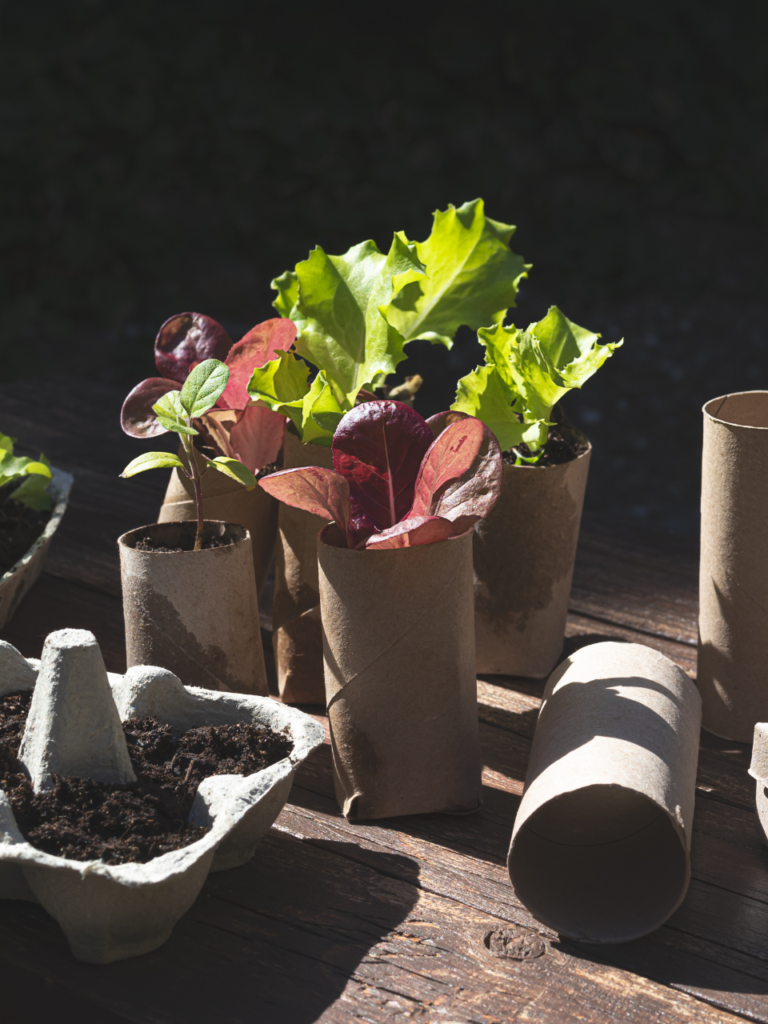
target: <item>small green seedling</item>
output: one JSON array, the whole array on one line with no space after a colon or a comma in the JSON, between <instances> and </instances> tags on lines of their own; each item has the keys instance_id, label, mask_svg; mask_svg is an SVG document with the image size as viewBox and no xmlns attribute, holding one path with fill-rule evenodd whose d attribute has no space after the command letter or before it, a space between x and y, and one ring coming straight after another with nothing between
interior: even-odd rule
<instances>
[{"instance_id":1,"label":"small green seedling","mask_svg":"<svg viewBox=\"0 0 768 1024\"><path fill-rule=\"evenodd\" d=\"M41 454L38 460L22 456L14 456L13 452L16 439L0 433L0 506L7 500L17 502L36 511L49 511L54 505L47 491L48 484L52 477L49 461Z\"/></svg>"},{"instance_id":2,"label":"small green seedling","mask_svg":"<svg viewBox=\"0 0 768 1024\"><path fill-rule=\"evenodd\" d=\"M126 467L121 476L127 478L149 469L178 468L193 484L197 514L197 528L194 550L198 552L202 548L204 520L201 477L211 468L230 477L251 491L256 485L256 479L252 472L236 458L221 456L209 459L199 451L195 452L192 437L200 433L193 423L215 405L228 384L230 370L224 363L216 359L207 359L192 369L180 390L169 391L152 407L161 426L167 430L179 434L184 458L168 452L150 452L136 458Z\"/></svg>"}]
</instances>

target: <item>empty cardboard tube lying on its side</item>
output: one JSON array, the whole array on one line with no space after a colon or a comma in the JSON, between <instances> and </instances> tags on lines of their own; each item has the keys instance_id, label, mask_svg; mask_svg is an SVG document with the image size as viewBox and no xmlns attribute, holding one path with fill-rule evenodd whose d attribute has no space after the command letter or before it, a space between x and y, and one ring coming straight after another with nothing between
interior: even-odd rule
<instances>
[{"instance_id":1,"label":"empty cardboard tube lying on its side","mask_svg":"<svg viewBox=\"0 0 768 1024\"><path fill-rule=\"evenodd\" d=\"M764 676L768 656L768 534L765 511L768 506L768 390L726 395L704 404L701 516L700 598L697 682L703 699L703 728L719 737L751 743L755 724L768 721L768 687Z\"/></svg>"},{"instance_id":2,"label":"empty cardboard tube lying on its side","mask_svg":"<svg viewBox=\"0 0 768 1024\"><path fill-rule=\"evenodd\" d=\"M478 808L481 798L481 771L475 671L471 534L458 539L392 550L353 550L333 545L340 532L332 525L325 528L318 539L319 578L324 644L326 694L331 734L336 796L346 818L367 819L431 812L470 813Z\"/></svg>"},{"instance_id":3,"label":"empty cardboard tube lying on its side","mask_svg":"<svg viewBox=\"0 0 768 1024\"><path fill-rule=\"evenodd\" d=\"M317 561L317 537L328 521L308 512L280 503L278 517L278 529L272 621L273 625L273 643L276 661L279 693L286 703L325 703L323 674L323 647ZM285 432L284 469L311 466L333 469L332 449L311 443L303 444L289 426Z\"/></svg>"},{"instance_id":4,"label":"empty cardboard tube lying on its side","mask_svg":"<svg viewBox=\"0 0 768 1024\"><path fill-rule=\"evenodd\" d=\"M277 532L278 502L258 485L249 491L236 481L213 469L209 469L202 475L203 513L206 520L230 522L243 526L250 533L257 595L261 597L274 555ZM178 470L174 468L158 516L159 523L196 520L197 513L192 482Z\"/></svg>"},{"instance_id":5,"label":"empty cardboard tube lying on its side","mask_svg":"<svg viewBox=\"0 0 768 1024\"><path fill-rule=\"evenodd\" d=\"M695 685L675 663L643 645L606 642L583 648L558 667L547 683L533 744L523 797L515 822L508 858L509 873L517 896L538 920L568 937L588 942L626 942L647 934L665 922L683 900L690 880L690 849L702 704Z\"/></svg>"}]
</instances>

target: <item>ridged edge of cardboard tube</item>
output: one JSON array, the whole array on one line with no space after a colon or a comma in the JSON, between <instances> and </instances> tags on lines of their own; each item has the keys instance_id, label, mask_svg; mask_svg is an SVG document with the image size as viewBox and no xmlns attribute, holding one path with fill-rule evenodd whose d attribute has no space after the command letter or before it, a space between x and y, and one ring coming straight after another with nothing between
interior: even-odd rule
<instances>
[{"instance_id":1,"label":"ridged edge of cardboard tube","mask_svg":"<svg viewBox=\"0 0 768 1024\"><path fill-rule=\"evenodd\" d=\"M703 699L703 728L722 738L751 743L755 723L768 721L768 688L765 684L765 666L768 661L768 531L765 524L768 505L768 390L729 394L711 400L703 406L702 484L701 501L701 546L699 588L699 632L697 682Z\"/></svg>"},{"instance_id":2,"label":"ridged edge of cardboard tube","mask_svg":"<svg viewBox=\"0 0 768 1024\"><path fill-rule=\"evenodd\" d=\"M578 650L553 673L546 686L530 758L523 797L515 821L508 858L509 873L517 896L538 920L566 936L586 942L607 943L632 941L660 927L683 901L690 879L690 852L702 702L694 684L679 667L658 652L642 645L605 642Z\"/></svg>"},{"instance_id":3,"label":"ridged edge of cardboard tube","mask_svg":"<svg viewBox=\"0 0 768 1024\"><path fill-rule=\"evenodd\" d=\"M318 537L319 580L325 664L325 688L331 732L335 788L338 801L347 818L368 819L429 812L472 813L481 803L481 774L474 649L471 534L455 540L393 550L353 550L333 545L338 529L330 524Z\"/></svg>"}]
</instances>

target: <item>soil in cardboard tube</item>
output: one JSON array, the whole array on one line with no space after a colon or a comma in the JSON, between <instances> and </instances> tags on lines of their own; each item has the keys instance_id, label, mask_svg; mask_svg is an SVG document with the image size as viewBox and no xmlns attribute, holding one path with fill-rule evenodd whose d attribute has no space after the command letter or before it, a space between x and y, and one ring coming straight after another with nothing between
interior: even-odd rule
<instances>
[{"instance_id":1,"label":"soil in cardboard tube","mask_svg":"<svg viewBox=\"0 0 768 1024\"><path fill-rule=\"evenodd\" d=\"M589 448L588 441L584 434L572 425L565 415L556 407L553 413L554 426L550 427L546 444L539 450L541 454L537 462L533 464L522 463L522 465L532 465L536 468L544 468L567 463L577 458ZM524 443L503 453L504 463L515 466L518 456L529 458L532 454L527 444Z\"/></svg>"},{"instance_id":2,"label":"soil in cardboard tube","mask_svg":"<svg viewBox=\"0 0 768 1024\"><path fill-rule=\"evenodd\" d=\"M170 547L162 545L154 545L150 538L140 538L135 545L135 549L142 552L167 553L174 553L191 552L194 548L194 537L192 537L187 546L181 547ZM215 537L203 537L202 550L219 548L231 546L232 542Z\"/></svg>"},{"instance_id":3,"label":"soil in cardboard tube","mask_svg":"<svg viewBox=\"0 0 768 1024\"><path fill-rule=\"evenodd\" d=\"M175 736L170 727L148 716L128 720L123 726L137 783L121 786L109 785L86 779L54 777L54 789L36 795L16 758L33 693L29 690L0 697L0 788L5 789L22 836L39 850L76 860L101 859L105 864L144 863L161 854L183 848L203 837L210 829L186 824L199 783L209 776L221 774L248 775L278 762L291 753L292 745L288 737L263 726L240 724L200 727Z\"/></svg>"},{"instance_id":4,"label":"soil in cardboard tube","mask_svg":"<svg viewBox=\"0 0 768 1024\"><path fill-rule=\"evenodd\" d=\"M8 571L18 560L22 558L43 532L51 516L51 511L35 511L15 501L3 501L2 490L0 488L0 576Z\"/></svg>"}]
</instances>

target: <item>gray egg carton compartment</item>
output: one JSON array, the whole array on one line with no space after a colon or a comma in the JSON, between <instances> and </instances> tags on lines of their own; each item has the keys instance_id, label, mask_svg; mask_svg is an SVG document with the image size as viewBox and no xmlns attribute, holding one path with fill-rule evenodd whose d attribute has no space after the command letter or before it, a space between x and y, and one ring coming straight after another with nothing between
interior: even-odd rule
<instances>
[{"instance_id":1,"label":"gray egg carton compartment","mask_svg":"<svg viewBox=\"0 0 768 1024\"><path fill-rule=\"evenodd\" d=\"M35 690L18 756L37 792L51 787L50 772L110 782L127 782L135 779L120 722L149 714L178 732L205 725L252 723L287 732L294 746L290 757L249 776L220 775L207 778L199 786L189 818L191 824L210 826L212 831L198 841L143 863L108 865L101 860L79 861L48 854L27 844L17 827L7 795L0 789L0 897L38 902L61 926L75 959L103 964L149 952L168 940L174 925L195 901L209 872L225 870L245 864L286 803L297 767L325 739L322 726L305 713L267 698L186 687L169 670L137 665L124 675L107 674L101 652L91 632L66 629L48 636L41 660L24 658L14 647L0 640L0 696L20 690Z\"/></svg>"}]
</instances>

